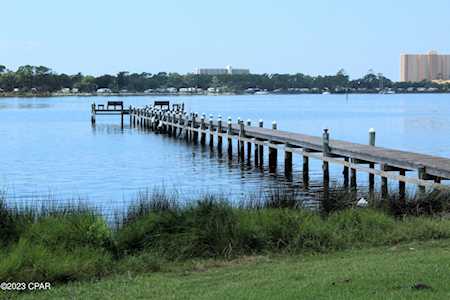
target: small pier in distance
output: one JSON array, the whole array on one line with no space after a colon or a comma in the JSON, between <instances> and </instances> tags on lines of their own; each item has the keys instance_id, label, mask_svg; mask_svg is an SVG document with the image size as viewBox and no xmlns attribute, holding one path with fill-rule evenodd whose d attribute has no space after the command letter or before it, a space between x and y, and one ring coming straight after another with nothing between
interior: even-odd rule
<instances>
[{"instance_id":1,"label":"small pier in distance","mask_svg":"<svg viewBox=\"0 0 450 300\"><path fill-rule=\"evenodd\" d=\"M381 176L381 194L383 198L388 198L388 179L398 181L399 200L405 199L406 183L418 186L418 193L424 193L426 187L442 190L449 190L450 186L441 182L450 179L450 159L436 156L380 147L375 145L376 130L369 130L367 145L331 139L328 129L323 129L322 136L315 136L280 130L274 120L269 128L265 128L262 119L254 126L249 119L245 122L239 119L234 122L229 118L224 122L220 116L214 120L211 114L208 119L205 114L190 113L184 112L184 105L175 104L171 106L168 101L156 101L154 105L141 108L130 107L124 111L122 103L120 110L96 106L92 106L93 123L95 123L95 115L108 114L114 114L121 115L121 122L123 128L123 115L129 115L130 126L165 134L175 138L182 138L189 142L195 143L208 144L211 149L216 148L221 155L225 138L228 156L232 158L234 141L236 145L236 151L240 160L252 161L256 167L264 167L264 152L268 150L268 162L269 172L273 173L277 172L278 161L278 151L284 152L284 171L287 177L292 174L292 164L293 154L301 154L303 161L303 183L307 188L309 180L309 158L322 161L323 179L324 192L328 192L330 179L329 174L329 163L343 165L344 186L356 189L357 181L357 172L369 173L368 187L371 194L375 189L375 176ZM417 177L406 176L406 172L415 172Z\"/></svg>"},{"instance_id":2,"label":"small pier in distance","mask_svg":"<svg viewBox=\"0 0 450 300\"><path fill-rule=\"evenodd\" d=\"M130 109L124 109L123 102L124 101L107 101L106 107L104 104L100 104L96 105L95 103L92 104L91 109L91 123L94 125L96 122L96 116L99 115L119 115L121 118L121 126L123 129L124 123L124 115L129 115L130 113Z\"/></svg>"}]
</instances>

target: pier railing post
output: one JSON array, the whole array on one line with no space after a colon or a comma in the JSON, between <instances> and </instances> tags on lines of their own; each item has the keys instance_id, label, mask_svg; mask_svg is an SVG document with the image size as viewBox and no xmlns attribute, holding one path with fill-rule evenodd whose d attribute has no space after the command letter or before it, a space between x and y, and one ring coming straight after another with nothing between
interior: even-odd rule
<instances>
[{"instance_id":1,"label":"pier railing post","mask_svg":"<svg viewBox=\"0 0 450 300\"><path fill-rule=\"evenodd\" d=\"M264 144L263 146L262 144L257 147L258 149L258 164L260 168L263 168L264 162ZM259 127L262 128L263 128L263 121L261 118L259 121ZM256 149L256 146L255 147Z\"/></svg>"},{"instance_id":2,"label":"pier railing post","mask_svg":"<svg viewBox=\"0 0 450 300\"><path fill-rule=\"evenodd\" d=\"M388 192L389 194L388 187L388 178L384 176L381 176L381 195L382 199L387 199L388 197ZM388 169L386 165L385 164L381 164L380 167L381 171L387 172Z\"/></svg>"},{"instance_id":3,"label":"pier railing post","mask_svg":"<svg viewBox=\"0 0 450 300\"><path fill-rule=\"evenodd\" d=\"M200 127L201 131L200 140L201 145L205 145L206 134L205 131L205 114L203 113L200 120Z\"/></svg>"},{"instance_id":4,"label":"pier railing post","mask_svg":"<svg viewBox=\"0 0 450 300\"><path fill-rule=\"evenodd\" d=\"M426 174L426 170L425 166L420 166L418 169L418 178L422 180L426 180L427 178ZM419 194L422 195L426 192L426 190L425 186L421 185L418 185Z\"/></svg>"},{"instance_id":5,"label":"pier railing post","mask_svg":"<svg viewBox=\"0 0 450 300\"><path fill-rule=\"evenodd\" d=\"M323 171L323 180L324 194L326 198L328 197L329 183L329 165L328 161L324 160L323 161L322 167ZM330 154L329 137L329 133L328 129L324 129L323 132L322 138L323 150L323 156L324 158L329 156Z\"/></svg>"},{"instance_id":6,"label":"pier railing post","mask_svg":"<svg viewBox=\"0 0 450 300\"><path fill-rule=\"evenodd\" d=\"M302 160L302 172L303 182L303 186L306 190L309 186L309 157L305 155L303 155ZM304 150L305 152L305 149Z\"/></svg>"},{"instance_id":7,"label":"pier railing post","mask_svg":"<svg viewBox=\"0 0 450 300\"><path fill-rule=\"evenodd\" d=\"M209 134L210 132L209 143L211 149L214 145L214 130L213 117L214 116L210 115L209 122Z\"/></svg>"},{"instance_id":8,"label":"pier railing post","mask_svg":"<svg viewBox=\"0 0 450 300\"><path fill-rule=\"evenodd\" d=\"M228 154L231 159L232 156L232 121L231 117L228 117L227 126L227 142Z\"/></svg>"},{"instance_id":9,"label":"pier railing post","mask_svg":"<svg viewBox=\"0 0 450 300\"><path fill-rule=\"evenodd\" d=\"M251 141L248 141L247 144L247 159L249 163L250 163L252 151L252 145ZM251 125L251 121L249 118L247 121L247 126L250 127Z\"/></svg>"},{"instance_id":10,"label":"pier railing post","mask_svg":"<svg viewBox=\"0 0 450 300\"><path fill-rule=\"evenodd\" d=\"M269 171L270 173L274 173L276 172L277 164L277 160L278 152L277 148L272 148L274 147L269 146ZM272 124L272 130L277 130L277 125L276 121L273 121ZM272 143L272 141L268 141L270 142L271 145Z\"/></svg>"},{"instance_id":11,"label":"pier railing post","mask_svg":"<svg viewBox=\"0 0 450 300\"><path fill-rule=\"evenodd\" d=\"M193 139L194 143L197 143L198 141L198 134L196 122L196 118L198 115L199 114L195 113L193 115L192 121L193 135Z\"/></svg>"},{"instance_id":12,"label":"pier railing post","mask_svg":"<svg viewBox=\"0 0 450 300\"><path fill-rule=\"evenodd\" d=\"M240 151L241 153L240 148L240 143L239 136L238 134L237 143L237 148L238 158L242 157L241 156ZM237 119L236 125L237 124L240 129L241 119L239 116Z\"/></svg>"},{"instance_id":13,"label":"pier railing post","mask_svg":"<svg viewBox=\"0 0 450 300\"><path fill-rule=\"evenodd\" d=\"M177 131L179 123L179 113L178 111L174 113L173 126L173 136L176 137L177 137Z\"/></svg>"},{"instance_id":14,"label":"pier railing post","mask_svg":"<svg viewBox=\"0 0 450 300\"><path fill-rule=\"evenodd\" d=\"M290 177L292 174L292 159L293 155L292 151L289 151L285 150L284 163L285 176ZM287 147L291 147L291 145L289 144L284 145Z\"/></svg>"},{"instance_id":15,"label":"pier railing post","mask_svg":"<svg viewBox=\"0 0 450 300\"><path fill-rule=\"evenodd\" d=\"M132 126L132 107L130 104L128 111L129 117L129 122L131 128Z\"/></svg>"},{"instance_id":16,"label":"pier railing post","mask_svg":"<svg viewBox=\"0 0 450 300\"><path fill-rule=\"evenodd\" d=\"M243 120L239 120L239 129L240 127L239 136L239 149L240 157L241 161L244 161L245 157L245 153L244 148L245 144L244 140L241 139L244 138L245 138L245 127L244 122Z\"/></svg>"},{"instance_id":17,"label":"pier railing post","mask_svg":"<svg viewBox=\"0 0 450 300\"><path fill-rule=\"evenodd\" d=\"M222 152L222 142L223 144L222 138L223 140L222 133L222 118L220 114L218 117L217 124L218 122L217 132L218 138L217 136L218 142L217 146L218 148L219 154L223 153Z\"/></svg>"},{"instance_id":18,"label":"pier railing post","mask_svg":"<svg viewBox=\"0 0 450 300\"><path fill-rule=\"evenodd\" d=\"M374 128L370 128L368 134L369 132L369 145L371 146L375 146L376 136L376 132ZM374 191L375 177L375 175L371 173L369 173L369 193L372 195ZM369 168L374 169L375 165L373 162L369 163Z\"/></svg>"},{"instance_id":19,"label":"pier railing post","mask_svg":"<svg viewBox=\"0 0 450 300\"><path fill-rule=\"evenodd\" d=\"M95 101L91 106L91 123L93 126L96 122L96 106Z\"/></svg>"}]
</instances>

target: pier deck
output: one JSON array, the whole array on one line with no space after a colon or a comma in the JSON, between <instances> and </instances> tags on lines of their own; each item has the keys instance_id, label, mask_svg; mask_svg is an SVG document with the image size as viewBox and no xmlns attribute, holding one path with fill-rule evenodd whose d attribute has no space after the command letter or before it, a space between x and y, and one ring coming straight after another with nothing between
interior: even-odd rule
<instances>
[{"instance_id":1,"label":"pier deck","mask_svg":"<svg viewBox=\"0 0 450 300\"><path fill-rule=\"evenodd\" d=\"M328 185L329 179L328 162L344 165L344 184L356 187L356 170L369 173L369 189L374 190L374 176L378 175L382 179L381 183L382 195L387 197L388 189L387 178L399 181L400 198L405 197L405 183L416 184L421 192L426 187L448 190L449 186L441 183L441 181L450 179L450 159L441 157L375 146L375 132L369 133L370 144L361 144L338 140L330 139L328 130L324 130L322 137L280 130L277 129L277 124L273 123L271 128L264 128L261 120L257 126L252 126L249 121L245 122L238 120L235 124L229 119L224 123L219 117L217 120L207 119L205 115L201 117L194 113L188 114L179 105L174 109L163 109L159 106L151 106L144 108L136 108L130 107L126 112L130 118L130 125L167 134L176 137L183 135L188 140L206 144L206 136L209 136L209 143L212 148L217 137L217 146L222 152L222 141L224 137L228 140L228 155L233 152L233 140L237 140L237 149L240 159L252 159L252 145L254 145L254 164L261 167L264 162L264 146L269 150L269 169L276 172L277 164L278 150L283 150L285 154L285 171L288 176L292 169L292 153L297 153L303 155L303 181L308 183L309 157L323 161L323 173L324 187ZM405 176L407 171L417 172L417 178ZM247 156L244 155L247 147Z\"/></svg>"}]
</instances>

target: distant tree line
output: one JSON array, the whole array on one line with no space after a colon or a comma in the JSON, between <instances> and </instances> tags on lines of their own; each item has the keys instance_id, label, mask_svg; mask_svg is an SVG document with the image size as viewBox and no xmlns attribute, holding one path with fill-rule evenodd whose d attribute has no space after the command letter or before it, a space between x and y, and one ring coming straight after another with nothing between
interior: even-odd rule
<instances>
[{"instance_id":1,"label":"distant tree line","mask_svg":"<svg viewBox=\"0 0 450 300\"><path fill-rule=\"evenodd\" d=\"M440 90L450 90L449 85L442 85L425 81L416 83L402 82L394 82L383 76L370 72L362 78L351 80L344 70L341 70L334 75L318 76L311 76L300 73L294 74L259 74L237 75L206 75L184 74L160 72L155 74L147 73L138 73L120 72L115 75L90 76L79 73L74 75L59 74L44 66L35 66L27 65L19 67L15 72L0 64L0 91L10 92L18 89L23 92L55 92L65 88L76 89L80 92L92 93L101 88L107 88L115 92L126 90L130 92L143 92L150 89L173 88L177 89L194 87L204 89L213 87L232 92L240 92L249 89L258 89L270 91L296 89L314 89L340 91L344 92L350 89L361 89L374 90L382 88L434 87Z\"/></svg>"}]
</instances>

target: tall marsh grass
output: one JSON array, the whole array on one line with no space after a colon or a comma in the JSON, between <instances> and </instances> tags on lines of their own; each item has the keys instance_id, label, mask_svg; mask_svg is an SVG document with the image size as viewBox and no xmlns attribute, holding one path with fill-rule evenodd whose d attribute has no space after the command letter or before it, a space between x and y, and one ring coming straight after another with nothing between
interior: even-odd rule
<instances>
[{"instance_id":1,"label":"tall marsh grass","mask_svg":"<svg viewBox=\"0 0 450 300\"><path fill-rule=\"evenodd\" d=\"M395 199L381 200L371 199L368 208L356 208L356 195L345 191L335 191L329 194L336 200L321 205L321 211L307 210L292 191L273 190L258 198L253 197L247 202L230 203L224 196L205 195L188 202L183 202L174 194L168 194L162 191L141 193L135 203L129 207L126 214L117 216L113 226L97 211L81 204L63 208L19 209L7 206L4 198L0 200L0 281L41 281L62 282L100 277L114 272L160 270L162 262L195 258L228 258L244 255L271 253L323 252L358 247L389 245L416 240L445 239L450 237L450 219L446 218L448 210L448 194L434 193L410 198L403 202L400 209L392 208Z\"/></svg>"}]
</instances>

